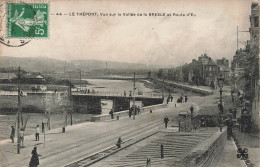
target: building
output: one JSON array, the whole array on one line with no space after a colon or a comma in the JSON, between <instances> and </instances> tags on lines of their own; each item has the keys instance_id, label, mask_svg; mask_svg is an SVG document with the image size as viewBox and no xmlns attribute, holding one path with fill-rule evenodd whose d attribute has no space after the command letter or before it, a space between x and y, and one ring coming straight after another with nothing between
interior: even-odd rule
<instances>
[{"instance_id":1,"label":"building","mask_svg":"<svg viewBox=\"0 0 260 167\"><path fill-rule=\"evenodd\" d=\"M253 2L251 5L251 15L249 16L250 22L250 26L249 31L250 35L250 39L247 43L246 48L244 49L237 50L235 56L234 54L233 60L231 64L232 76L232 80L234 87L233 89L237 91L243 91L245 94L245 99L249 105L248 112L251 118L253 126L252 130L260 130L259 121L260 117L259 116L259 6L257 2Z\"/></svg>"},{"instance_id":2,"label":"building","mask_svg":"<svg viewBox=\"0 0 260 167\"><path fill-rule=\"evenodd\" d=\"M259 50L259 6L257 2L253 2L251 5L251 15L249 16L250 22L250 26L249 30L250 34L250 49L255 48L253 47L257 47Z\"/></svg>"},{"instance_id":3,"label":"building","mask_svg":"<svg viewBox=\"0 0 260 167\"><path fill-rule=\"evenodd\" d=\"M249 30L250 34L250 42L249 40L250 48L250 54L256 59L258 63L257 65L258 69L256 68L257 72L256 70L255 76L251 78L252 89L251 92L254 93L254 97L251 101L252 117L252 121L255 126L254 127L258 130L260 129L259 120L260 120L259 109L259 84L260 86L259 77L260 79L259 74L260 74L259 69L259 49L260 45L259 38L259 5L257 2L253 2L251 5L251 15L249 16L250 22L250 26Z\"/></svg>"},{"instance_id":4,"label":"building","mask_svg":"<svg viewBox=\"0 0 260 167\"><path fill-rule=\"evenodd\" d=\"M0 83L10 83L12 80L17 78L17 75L14 73L0 73Z\"/></svg>"},{"instance_id":5,"label":"building","mask_svg":"<svg viewBox=\"0 0 260 167\"><path fill-rule=\"evenodd\" d=\"M41 74L39 73L35 73L31 74L29 73L23 77L27 78L26 79L28 83L45 83L46 81L45 77Z\"/></svg>"},{"instance_id":6,"label":"building","mask_svg":"<svg viewBox=\"0 0 260 167\"><path fill-rule=\"evenodd\" d=\"M216 61L217 65L221 66L225 66L229 68L229 60L225 59L227 58L223 58L221 59L217 59Z\"/></svg>"}]
</instances>

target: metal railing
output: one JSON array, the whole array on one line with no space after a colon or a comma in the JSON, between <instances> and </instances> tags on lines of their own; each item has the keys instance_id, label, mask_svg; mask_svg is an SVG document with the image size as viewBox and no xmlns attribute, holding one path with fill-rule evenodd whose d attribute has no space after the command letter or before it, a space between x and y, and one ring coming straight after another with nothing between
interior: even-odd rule
<instances>
[{"instance_id":1,"label":"metal railing","mask_svg":"<svg viewBox=\"0 0 260 167\"><path fill-rule=\"evenodd\" d=\"M88 93L89 92L83 91L73 91L72 94L75 95L85 95L102 96L110 96L127 97L133 97L133 93L129 94L130 93L124 94L124 92L108 91L93 91L92 93L92 91ZM146 93L138 94L138 92L134 93L135 97L139 97L156 98L162 98L162 94L160 93L156 93L152 92L150 93Z\"/></svg>"}]
</instances>

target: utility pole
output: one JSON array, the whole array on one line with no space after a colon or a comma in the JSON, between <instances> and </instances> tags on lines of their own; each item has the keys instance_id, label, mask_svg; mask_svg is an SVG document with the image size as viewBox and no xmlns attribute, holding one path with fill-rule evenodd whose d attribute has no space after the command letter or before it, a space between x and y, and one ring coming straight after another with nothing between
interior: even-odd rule
<instances>
[{"instance_id":1,"label":"utility pole","mask_svg":"<svg viewBox=\"0 0 260 167\"><path fill-rule=\"evenodd\" d=\"M64 81L66 78L66 61L65 59L64 72Z\"/></svg>"},{"instance_id":2,"label":"utility pole","mask_svg":"<svg viewBox=\"0 0 260 167\"><path fill-rule=\"evenodd\" d=\"M80 92L81 90L81 86L82 88L81 83L81 68L80 71Z\"/></svg>"},{"instance_id":3,"label":"utility pole","mask_svg":"<svg viewBox=\"0 0 260 167\"><path fill-rule=\"evenodd\" d=\"M237 27L237 51L238 49L238 25Z\"/></svg>"},{"instance_id":4,"label":"utility pole","mask_svg":"<svg viewBox=\"0 0 260 167\"><path fill-rule=\"evenodd\" d=\"M133 118L135 121L135 88L136 90L135 85L135 74L134 72L134 77L133 90Z\"/></svg>"},{"instance_id":5,"label":"utility pole","mask_svg":"<svg viewBox=\"0 0 260 167\"><path fill-rule=\"evenodd\" d=\"M20 138L20 134L19 136L20 132L20 122L21 106L21 101L20 96L21 90L21 86L20 79L21 81L20 74L20 67L19 65L18 72L18 113L17 113L18 115L17 120L18 118L17 123L17 154L20 154L20 141L21 143Z\"/></svg>"},{"instance_id":6,"label":"utility pole","mask_svg":"<svg viewBox=\"0 0 260 167\"><path fill-rule=\"evenodd\" d=\"M72 101L72 97L71 86L72 88L71 81L71 75L69 74L70 81L69 92L69 100L70 104L69 102L70 113L71 121L71 126L73 124L72 117L72 103L73 105Z\"/></svg>"}]
</instances>

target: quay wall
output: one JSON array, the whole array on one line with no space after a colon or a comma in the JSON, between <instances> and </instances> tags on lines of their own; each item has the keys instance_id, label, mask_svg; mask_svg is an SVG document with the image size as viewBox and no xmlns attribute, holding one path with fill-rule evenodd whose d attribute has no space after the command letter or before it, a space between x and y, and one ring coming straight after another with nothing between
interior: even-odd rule
<instances>
[{"instance_id":1,"label":"quay wall","mask_svg":"<svg viewBox=\"0 0 260 167\"><path fill-rule=\"evenodd\" d=\"M176 83L170 81L166 81L155 79L151 79L153 83L155 83L157 85L164 87L164 88L174 92L176 90L174 89L179 89L192 92L193 93L204 95L208 95L212 94L212 91L205 89L193 86L187 85Z\"/></svg>"},{"instance_id":2,"label":"quay wall","mask_svg":"<svg viewBox=\"0 0 260 167\"><path fill-rule=\"evenodd\" d=\"M225 128L223 128L223 132L218 132L208 139L206 140L190 152L183 160L187 167L205 167L216 166L216 165L220 158L220 156L225 144L225 142L227 139L227 129Z\"/></svg>"},{"instance_id":3,"label":"quay wall","mask_svg":"<svg viewBox=\"0 0 260 167\"><path fill-rule=\"evenodd\" d=\"M21 104L23 112L43 113L44 113L46 109L47 111L49 110L52 112L62 112L63 107L62 106L66 105L64 102L64 96L61 92L61 94L57 94L51 93L47 95L45 94L47 93L27 93L26 95L22 96L21 97ZM0 111L6 114L11 114L16 112L17 111L18 101L18 96L16 95L0 95Z\"/></svg>"},{"instance_id":4,"label":"quay wall","mask_svg":"<svg viewBox=\"0 0 260 167\"><path fill-rule=\"evenodd\" d=\"M147 112L151 110L161 109L162 108L166 108L167 106L167 104L157 104L159 105L154 105L143 107L141 109L140 113ZM100 121L110 120L111 119L111 115L109 114L105 114L101 115L93 116L91 118L91 122L95 122ZM120 119L120 117L128 116L129 110L124 110L126 111L115 112L114 115L114 119L118 118L117 117L118 115Z\"/></svg>"}]
</instances>

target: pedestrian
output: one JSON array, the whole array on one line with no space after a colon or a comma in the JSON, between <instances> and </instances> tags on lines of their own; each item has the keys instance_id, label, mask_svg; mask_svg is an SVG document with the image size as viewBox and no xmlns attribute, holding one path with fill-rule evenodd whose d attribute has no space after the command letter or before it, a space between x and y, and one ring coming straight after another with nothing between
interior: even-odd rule
<instances>
[{"instance_id":1,"label":"pedestrian","mask_svg":"<svg viewBox=\"0 0 260 167\"><path fill-rule=\"evenodd\" d=\"M237 109L235 109L233 113L233 118L236 119Z\"/></svg>"},{"instance_id":2,"label":"pedestrian","mask_svg":"<svg viewBox=\"0 0 260 167\"><path fill-rule=\"evenodd\" d=\"M167 105L169 101L169 98L167 98Z\"/></svg>"},{"instance_id":3,"label":"pedestrian","mask_svg":"<svg viewBox=\"0 0 260 167\"><path fill-rule=\"evenodd\" d=\"M124 89L124 97L126 97L126 91Z\"/></svg>"},{"instance_id":4,"label":"pedestrian","mask_svg":"<svg viewBox=\"0 0 260 167\"><path fill-rule=\"evenodd\" d=\"M140 113L140 107L138 105L137 109L139 115Z\"/></svg>"},{"instance_id":5,"label":"pedestrian","mask_svg":"<svg viewBox=\"0 0 260 167\"><path fill-rule=\"evenodd\" d=\"M193 116L193 113L194 109L192 104L190 108L191 116Z\"/></svg>"},{"instance_id":6,"label":"pedestrian","mask_svg":"<svg viewBox=\"0 0 260 167\"><path fill-rule=\"evenodd\" d=\"M122 148L121 147L122 140L121 137L119 137L117 142L116 145L118 148Z\"/></svg>"},{"instance_id":7,"label":"pedestrian","mask_svg":"<svg viewBox=\"0 0 260 167\"><path fill-rule=\"evenodd\" d=\"M111 115L111 119L114 119L114 116L112 108L109 113Z\"/></svg>"},{"instance_id":8,"label":"pedestrian","mask_svg":"<svg viewBox=\"0 0 260 167\"><path fill-rule=\"evenodd\" d=\"M185 102L189 101L188 100L188 97L186 95L185 97Z\"/></svg>"},{"instance_id":9,"label":"pedestrian","mask_svg":"<svg viewBox=\"0 0 260 167\"><path fill-rule=\"evenodd\" d=\"M234 95L232 93L232 102L234 102Z\"/></svg>"},{"instance_id":10,"label":"pedestrian","mask_svg":"<svg viewBox=\"0 0 260 167\"><path fill-rule=\"evenodd\" d=\"M39 136L40 130L39 125L37 125L36 130L36 132L35 137L36 137L35 141L39 141Z\"/></svg>"},{"instance_id":11,"label":"pedestrian","mask_svg":"<svg viewBox=\"0 0 260 167\"><path fill-rule=\"evenodd\" d=\"M131 117L132 113L132 106L129 110L129 117Z\"/></svg>"},{"instance_id":12,"label":"pedestrian","mask_svg":"<svg viewBox=\"0 0 260 167\"><path fill-rule=\"evenodd\" d=\"M166 129L167 127L167 123L168 125L169 120L167 116L166 115L164 119L165 127Z\"/></svg>"},{"instance_id":13,"label":"pedestrian","mask_svg":"<svg viewBox=\"0 0 260 167\"><path fill-rule=\"evenodd\" d=\"M90 94L90 90L88 88L88 94Z\"/></svg>"},{"instance_id":14,"label":"pedestrian","mask_svg":"<svg viewBox=\"0 0 260 167\"><path fill-rule=\"evenodd\" d=\"M173 100L173 96L171 96L171 103Z\"/></svg>"},{"instance_id":15,"label":"pedestrian","mask_svg":"<svg viewBox=\"0 0 260 167\"><path fill-rule=\"evenodd\" d=\"M38 156L39 156L37 152L37 147L34 147L34 148L31 153L32 155L29 165L29 167L37 167L39 164L39 160Z\"/></svg>"},{"instance_id":16,"label":"pedestrian","mask_svg":"<svg viewBox=\"0 0 260 167\"><path fill-rule=\"evenodd\" d=\"M20 136L21 147L24 147L24 132L22 127L20 130L19 138Z\"/></svg>"},{"instance_id":17,"label":"pedestrian","mask_svg":"<svg viewBox=\"0 0 260 167\"><path fill-rule=\"evenodd\" d=\"M44 122L42 120L42 133L44 133Z\"/></svg>"},{"instance_id":18,"label":"pedestrian","mask_svg":"<svg viewBox=\"0 0 260 167\"><path fill-rule=\"evenodd\" d=\"M151 167L151 158L149 157L147 157L146 163L146 167Z\"/></svg>"},{"instance_id":19,"label":"pedestrian","mask_svg":"<svg viewBox=\"0 0 260 167\"><path fill-rule=\"evenodd\" d=\"M12 141L13 144L14 142L15 131L14 126L11 126L12 129L11 132L10 138Z\"/></svg>"}]
</instances>

